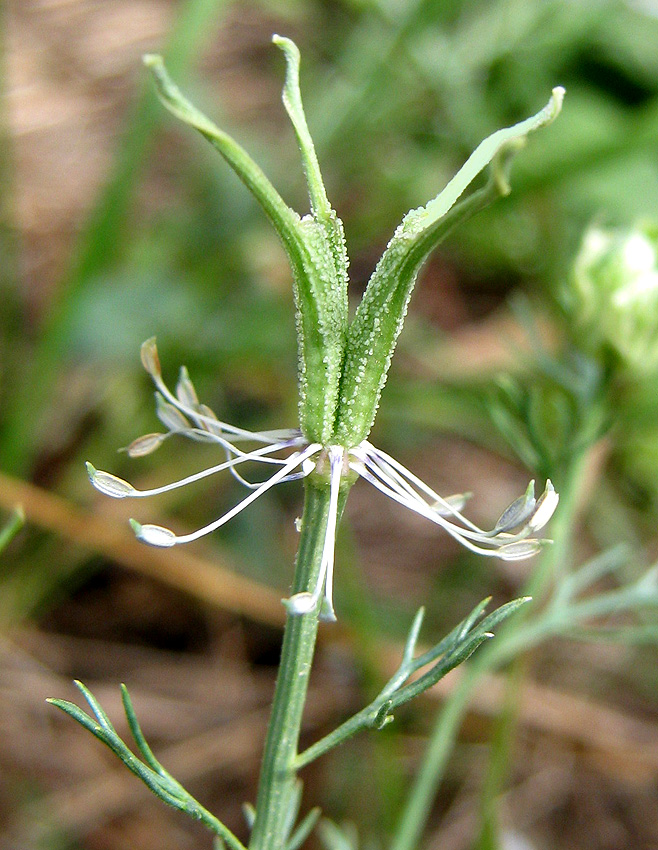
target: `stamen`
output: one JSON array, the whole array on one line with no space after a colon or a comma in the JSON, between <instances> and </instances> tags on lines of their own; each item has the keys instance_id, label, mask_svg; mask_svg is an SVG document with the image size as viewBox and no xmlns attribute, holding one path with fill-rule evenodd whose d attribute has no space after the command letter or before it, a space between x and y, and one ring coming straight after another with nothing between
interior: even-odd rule
<instances>
[{"instance_id":1,"label":"stamen","mask_svg":"<svg viewBox=\"0 0 658 850\"><path fill-rule=\"evenodd\" d=\"M559 501L559 494L556 492L550 479L547 479L545 490L537 502L534 514L530 519L528 523L528 529L533 533L543 528L548 522L552 516L556 508Z\"/></svg>"},{"instance_id":2,"label":"stamen","mask_svg":"<svg viewBox=\"0 0 658 850\"><path fill-rule=\"evenodd\" d=\"M335 541L337 526L338 502L343 465L344 448L340 446L333 446L329 448L330 471L330 501L320 567L315 587L312 592L304 591L294 594L283 602L291 615L300 615L314 611L324 596L320 620L332 622L336 620L333 604L333 580Z\"/></svg>"},{"instance_id":3,"label":"stamen","mask_svg":"<svg viewBox=\"0 0 658 850\"><path fill-rule=\"evenodd\" d=\"M86 462L86 467L90 480L94 487L104 494L116 498L124 498L134 496L137 492L133 486L128 482L107 472L96 470L90 462Z\"/></svg>"},{"instance_id":4,"label":"stamen","mask_svg":"<svg viewBox=\"0 0 658 850\"><path fill-rule=\"evenodd\" d=\"M252 482L248 480L233 466L230 471L234 479L250 490L254 490L261 486L262 481ZM301 479L307 476L314 467L314 465L311 461L311 469L305 470L303 469L299 472L290 474L280 481L282 483ZM287 459L266 457L261 457L260 462L272 464L283 465ZM294 440L289 440L285 443L280 446L287 448L305 443L304 439L300 436ZM227 459L230 459L229 449L226 450ZM240 454L245 454L236 449L234 450Z\"/></svg>"},{"instance_id":5,"label":"stamen","mask_svg":"<svg viewBox=\"0 0 658 850\"><path fill-rule=\"evenodd\" d=\"M156 415L167 429L174 432L185 431L190 428L190 424L186 417L181 413L177 406L166 401L160 392L155 392L156 404Z\"/></svg>"},{"instance_id":6,"label":"stamen","mask_svg":"<svg viewBox=\"0 0 658 850\"><path fill-rule=\"evenodd\" d=\"M192 382L189 377L188 369L184 366L180 366L179 377L176 387L175 394L182 404L186 405L192 409L197 409L199 405L199 400Z\"/></svg>"},{"instance_id":7,"label":"stamen","mask_svg":"<svg viewBox=\"0 0 658 850\"><path fill-rule=\"evenodd\" d=\"M473 523L458 510L408 469L393 457L372 445L367 440L360 445L365 447L368 455L377 461L380 466L384 463L391 468L391 474L397 474L398 478L410 481L434 501L439 504L458 520L475 532L481 533L484 531Z\"/></svg>"},{"instance_id":8,"label":"stamen","mask_svg":"<svg viewBox=\"0 0 658 850\"><path fill-rule=\"evenodd\" d=\"M179 399L169 390L160 374L152 374L152 378L158 390L175 408L195 421L207 425L211 432L217 434L217 431L230 434L233 438L251 440L262 442L270 442L272 434L286 435L291 438L299 435L299 431L293 429L276 432L254 432L239 428L202 413L186 404Z\"/></svg>"},{"instance_id":9,"label":"stamen","mask_svg":"<svg viewBox=\"0 0 658 850\"><path fill-rule=\"evenodd\" d=\"M299 592L286 599L281 600L291 616L299 616L312 612L317 606L320 597L308 592Z\"/></svg>"},{"instance_id":10,"label":"stamen","mask_svg":"<svg viewBox=\"0 0 658 850\"><path fill-rule=\"evenodd\" d=\"M542 508L539 520L548 519L557 504L552 486L548 487L539 505L535 505L532 481L523 497L517 500L504 512L493 531L485 532L467 519L457 510L451 510L450 515L464 522L468 527L462 528L447 520L412 487L403 479L405 475L428 495L437 496L430 488L395 460L364 442L349 453L361 463L350 464L362 477L390 498L438 525L469 550L490 557L499 557L506 560L519 560L536 554L545 542L527 538L537 528L529 522L516 534L510 534L505 529L516 527L522 522L537 515L538 507ZM437 497L442 506L447 500Z\"/></svg>"},{"instance_id":11,"label":"stamen","mask_svg":"<svg viewBox=\"0 0 658 850\"><path fill-rule=\"evenodd\" d=\"M230 520L272 487L281 482L283 478L298 466L302 464L304 460L322 448L320 444L311 444L302 451L296 453L289 458L286 464L266 481L257 489L218 519L195 532L185 535L175 537L175 544L186 543L200 538L216 530Z\"/></svg>"},{"instance_id":12,"label":"stamen","mask_svg":"<svg viewBox=\"0 0 658 850\"><path fill-rule=\"evenodd\" d=\"M531 557L538 553L544 546L553 541L532 539L523 541L510 543L501 547L497 552L497 556L504 560L510 561L521 560Z\"/></svg>"},{"instance_id":13,"label":"stamen","mask_svg":"<svg viewBox=\"0 0 658 850\"><path fill-rule=\"evenodd\" d=\"M472 496L472 492L456 494L443 498L441 503L435 501L430 507L441 516L456 516L464 507Z\"/></svg>"},{"instance_id":14,"label":"stamen","mask_svg":"<svg viewBox=\"0 0 658 850\"><path fill-rule=\"evenodd\" d=\"M223 448L226 459L221 463L167 485L141 491L125 480L87 464L90 480L97 489L114 498L143 498L177 489L228 469L235 478L252 492L219 518L195 532L179 536L164 526L129 520L138 539L153 546L166 548L196 540L220 528L275 485L305 477L318 468L317 452L322 451L322 465L329 459L329 503L317 577L313 590L300 592L283 601L291 615L299 615L315 611L321 620L335 621L333 590L335 548L341 480L349 467L386 496L439 526L469 550L481 555L513 561L533 556L549 541L528 537L544 526L554 513L559 497L549 479L540 498L535 501L534 482L530 482L525 494L507 507L491 531L481 529L460 512L471 494L458 494L445 499L390 455L376 448L366 440L350 449L337 445L308 444L300 429L286 429L258 432L250 431L219 421L211 409L200 403L185 367L181 367L174 394L163 380L154 337L142 345L142 361L156 387L157 414L168 432L147 434L132 442L127 450L131 457L149 454L174 434L217 444ZM250 482L238 470L239 466L249 461L276 466L277 470L264 482ZM242 441L265 444L251 451L240 450L235 444ZM275 455L290 449L291 454L281 457Z\"/></svg>"},{"instance_id":15,"label":"stamen","mask_svg":"<svg viewBox=\"0 0 658 850\"><path fill-rule=\"evenodd\" d=\"M517 527L525 523L534 514L536 507L536 501L534 495L534 480L531 479L524 495L518 498L505 509L490 534L494 536L502 532L508 532Z\"/></svg>"},{"instance_id":16,"label":"stamen","mask_svg":"<svg viewBox=\"0 0 658 850\"><path fill-rule=\"evenodd\" d=\"M469 548L473 548L465 542L467 538L481 543L485 545L496 546L495 542L490 539L487 534L472 523L468 524L477 530L475 531L470 528L462 528L447 520L430 505L418 494L405 488L400 488L395 478L391 479L388 475L388 470L383 469L377 458L373 458L368 454L362 458L369 472L374 473L371 478L362 471L359 473L386 495L411 510L427 518L441 527ZM484 552L488 551L477 548L473 551Z\"/></svg>"},{"instance_id":17,"label":"stamen","mask_svg":"<svg viewBox=\"0 0 658 850\"><path fill-rule=\"evenodd\" d=\"M134 519L130 519L130 524L138 540L153 546L161 548L168 548L174 546L177 541L176 535L171 530L161 526L150 524L141 524Z\"/></svg>"},{"instance_id":18,"label":"stamen","mask_svg":"<svg viewBox=\"0 0 658 850\"><path fill-rule=\"evenodd\" d=\"M142 457L150 454L156 450L166 440L172 436L172 431L165 433L153 433L147 434L135 439L126 447L120 450L125 452L132 458Z\"/></svg>"},{"instance_id":19,"label":"stamen","mask_svg":"<svg viewBox=\"0 0 658 850\"><path fill-rule=\"evenodd\" d=\"M266 457L267 454L289 447L291 443L280 443L256 449L252 452L246 453L235 448L236 457L230 458L224 462L164 486L147 490L139 490L122 479L103 471L97 470L87 461L87 470L92 484L100 491L115 498L143 498L161 494L190 484L237 465L251 460L266 463L275 463L286 467L290 459L275 459Z\"/></svg>"}]
</instances>

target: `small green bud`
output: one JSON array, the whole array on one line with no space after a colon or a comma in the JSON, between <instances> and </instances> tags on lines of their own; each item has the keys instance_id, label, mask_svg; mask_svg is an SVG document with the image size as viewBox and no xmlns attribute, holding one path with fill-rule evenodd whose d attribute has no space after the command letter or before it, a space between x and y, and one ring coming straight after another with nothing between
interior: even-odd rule
<instances>
[{"instance_id":1,"label":"small green bud","mask_svg":"<svg viewBox=\"0 0 658 850\"><path fill-rule=\"evenodd\" d=\"M658 226L643 224L629 230L606 230L596 227L586 233L579 253L575 261L568 298L579 336L579 345L592 353L605 356L612 353L622 367L636 374L646 374L658 370Z\"/></svg>"}]
</instances>

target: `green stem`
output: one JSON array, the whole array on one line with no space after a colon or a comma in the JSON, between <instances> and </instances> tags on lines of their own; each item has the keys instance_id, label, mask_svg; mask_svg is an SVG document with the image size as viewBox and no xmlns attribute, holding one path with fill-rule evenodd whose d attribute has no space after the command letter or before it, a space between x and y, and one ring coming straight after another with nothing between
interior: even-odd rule
<instances>
[{"instance_id":1,"label":"green stem","mask_svg":"<svg viewBox=\"0 0 658 850\"><path fill-rule=\"evenodd\" d=\"M256 816L249 845L250 850L283 850L290 827L290 808L293 803L297 769L295 765L301 724L318 629L318 610L302 615L288 615L284 634L281 658L264 752L257 799ZM305 501L300 540L292 592L313 592L320 570L330 505L330 483L313 475L306 479ZM338 516L342 513L349 486L346 482L339 495Z\"/></svg>"},{"instance_id":2,"label":"green stem","mask_svg":"<svg viewBox=\"0 0 658 850\"><path fill-rule=\"evenodd\" d=\"M515 741L520 709L520 697L523 681L527 672L527 656L519 656L514 659L505 683L505 691L500 712L494 723L489 750L489 756L487 769L482 786L480 812L480 832L478 841L474 844L474 850L488 850L499 846L499 815L498 800L503 787L508 783L511 764L510 753Z\"/></svg>"},{"instance_id":3,"label":"green stem","mask_svg":"<svg viewBox=\"0 0 658 850\"><path fill-rule=\"evenodd\" d=\"M417 847L429 815L432 803L468 703L479 677L475 669L477 660L464 669L456 687L440 712L431 737L419 772L415 780L396 833L391 843L391 850L412 850Z\"/></svg>"},{"instance_id":4,"label":"green stem","mask_svg":"<svg viewBox=\"0 0 658 850\"><path fill-rule=\"evenodd\" d=\"M295 758L294 765L297 770L302 768L364 729L373 727L373 721L377 713L372 703L368 705L333 731L306 749Z\"/></svg>"},{"instance_id":5,"label":"green stem","mask_svg":"<svg viewBox=\"0 0 658 850\"><path fill-rule=\"evenodd\" d=\"M515 641L519 626L528 615L528 609L535 609L531 603L521 616L517 615L496 637L487 647L483 648L463 671L458 683L439 714L420 770L414 782L397 831L391 843L391 850L414 850L418 846L434 800L442 779L447 762L472 695L484 675L506 662L523 648ZM584 451L574 459L560 490L560 506L551 527L554 543L546 552L540 563L529 579L523 593L537 600L543 596L556 571L562 571L569 557L581 485L585 479L583 473L588 454Z\"/></svg>"}]
</instances>

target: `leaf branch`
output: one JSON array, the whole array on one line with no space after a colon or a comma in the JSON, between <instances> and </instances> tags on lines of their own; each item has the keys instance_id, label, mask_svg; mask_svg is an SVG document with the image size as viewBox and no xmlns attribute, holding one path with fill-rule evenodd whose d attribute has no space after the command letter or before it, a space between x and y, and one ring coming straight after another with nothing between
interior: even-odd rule
<instances>
[{"instance_id":1,"label":"leaf branch","mask_svg":"<svg viewBox=\"0 0 658 850\"><path fill-rule=\"evenodd\" d=\"M59 699L46 700L74 719L112 750L128 769L136 775L163 802L201 822L232 850L247 850L230 830L204 807L171 776L155 757L145 739L135 713L131 699L125 685L121 686L122 699L127 721L136 745L144 761L139 759L122 740L98 701L85 685L76 680L76 685L91 708L91 715L72 702Z\"/></svg>"},{"instance_id":2,"label":"leaf branch","mask_svg":"<svg viewBox=\"0 0 658 850\"><path fill-rule=\"evenodd\" d=\"M370 704L329 734L298 755L295 761L295 768L300 769L358 732L367 728L380 729L393 720L393 711L433 686L451 670L468 659L481 644L494 636L491 630L530 600L527 596L501 606L484 619L480 619L490 599L484 600L438 644L414 659L414 654L424 615L424 608L419 609L412 624L406 641L400 666L377 696ZM410 682L413 676L428 665L433 665L419 678Z\"/></svg>"}]
</instances>

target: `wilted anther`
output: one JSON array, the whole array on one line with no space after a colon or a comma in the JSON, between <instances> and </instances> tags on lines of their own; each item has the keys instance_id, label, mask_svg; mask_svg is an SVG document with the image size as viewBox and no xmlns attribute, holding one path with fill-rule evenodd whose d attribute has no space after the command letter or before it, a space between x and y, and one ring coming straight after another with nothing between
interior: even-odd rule
<instances>
[{"instance_id":1,"label":"wilted anther","mask_svg":"<svg viewBox=\"0 0 658 850\"><path fill-rule=\"evenodd\" d=\"M533 537L549 520L557 506L558 496L549 480L539 500L534 497L534 482L530 483L525 493L504 511L492 530L484 531L461 513L468 496L462 495L443 498L399 462L366 440L352 448L336 445L325 448L320 443L311 443L297 430L257 432L237 428L220 421L207 406L200 404L186 370L182 369L175 393L171 392L162 379L155 343L151 338L142 347L142 361L157 387L157 415L168 430L138 438L126 450L132 457L151 453L173 434L217 444L225 454L225 460L197 473L158 488L139 490L124 480L87 464L90 480L99 491L114 498L143 498L167 492L193 483L227 469L252 492L213 522L189 534L179 535L160 525L130 522L138 539L153 546L164 548L193 541L218 529L277 484L305 477L313 473L327 476L330 490L330 503L318 580L313 592L297 593L285 602L290 613L303 614L321 607L321 618L335 620L333 604L333 575L339 492L346 476L363 478L388 497L435 523L471 551L508 560L520 560L536 554L548 541ZM259 463L275 471L262 482L250 482L238 473L238 467L247 463ZM244 443L256 444L256 448L245 450L239 446Z\"/></svg>"}]
</instances>

